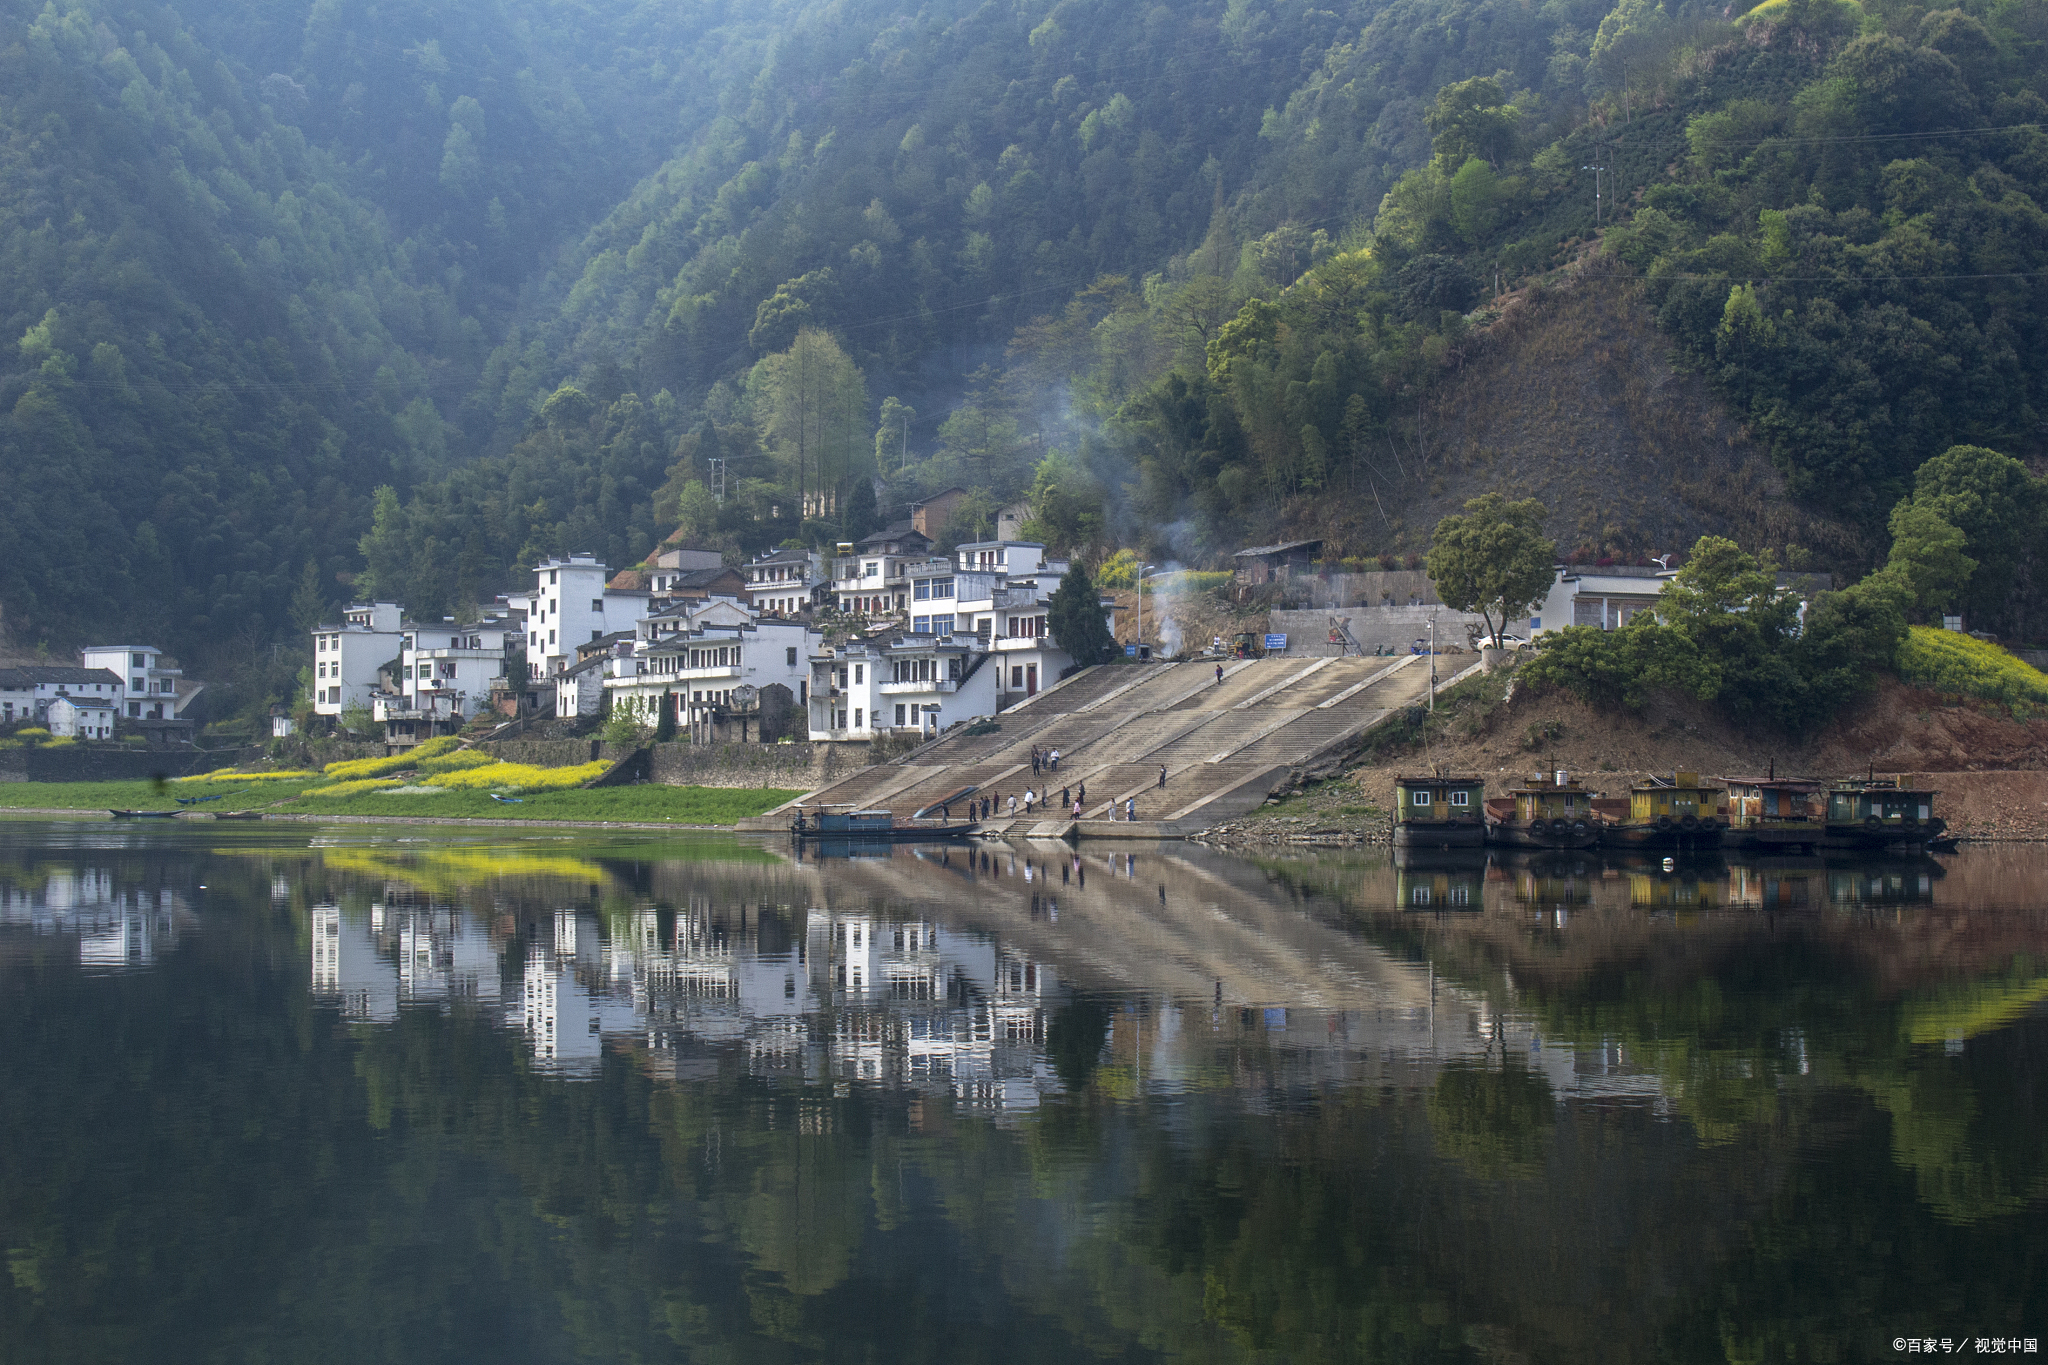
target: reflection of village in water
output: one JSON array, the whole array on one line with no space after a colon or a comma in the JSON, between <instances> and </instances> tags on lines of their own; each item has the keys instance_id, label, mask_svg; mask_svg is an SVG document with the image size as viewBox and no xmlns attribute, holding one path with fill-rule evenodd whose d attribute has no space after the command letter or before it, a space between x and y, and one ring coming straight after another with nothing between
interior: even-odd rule
<instances>
[{"instance_id":1,"label":"reflection of village in water","mask_svg":"<svg viewBox=\"0 0 2048 1365\"><path fill-rule=\"evenodd\" d=\"M87 864L36 870L34 875L0 887L0 931L28 931L39 937L75 936L79 964L89 971L117 971L149 967L176 945L180 933L194 922L189 897L180 889L119 874L114 867Z\"/></svg>"},{"instance_id":2,"label":"reflection of village in water","mask_svg":"<svg viewBox=\"0 0 2048 1365\"><path fill-rule=\"evenodd\" d=\"M313 988L353 1019L389 1022L404 1006L461 1003L493 1011L523 1036L538 1068L569 1077L594 1075L609 1048L682 1080L734 1071L813 1085L858 1083L937 1094L998 1112L1028 1110L1062 1087L1047 1034L1065 1006L1115 997L1103 1039L1132 1092L1157 1095L1232 1088L1282 1098L1356 1084L1427 1086L1445 1063L1515 1064L1542 1073L1558 1098L1635 1098L1661 1108L1657 1078L1614 1039L1563 1046L1495 993L1443 980L1427 960L1374 945L1340 909L1252 862L1189 845L1103 854L1035 844L972 849L893 847L859 859L810 858L712 874L703 863L646 864L630 906L600 886L559 905L499 886L490 919L423 891L397 858L358 914L332 903L313 908ZM1828 880L1756 868L1623 871L1586 858L1552 865L1487 861L1428 871L1379 865L1365 902L1407 910L1489 904L1566 926L1574 909L1601 901L1661 912L1827 895ZM435 855L409 855L423 872Z\"/></svg>"}]
</instances>

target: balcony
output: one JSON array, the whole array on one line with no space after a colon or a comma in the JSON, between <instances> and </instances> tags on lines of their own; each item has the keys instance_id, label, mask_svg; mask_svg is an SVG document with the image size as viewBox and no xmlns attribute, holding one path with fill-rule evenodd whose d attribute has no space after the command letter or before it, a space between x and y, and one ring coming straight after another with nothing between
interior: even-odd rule
<instances>
[{"instance_id":1,"label":"balcony","mask_svg":"<svg viewBox=\"0 0 2048 1365\"><path fill-rule=\"evenodd\" d=\"M951 694L958 690L959 680L941 679L886 681L880 684L880 692L885 695L901 695L919 693Z\"/></svg>"}]
</instances>

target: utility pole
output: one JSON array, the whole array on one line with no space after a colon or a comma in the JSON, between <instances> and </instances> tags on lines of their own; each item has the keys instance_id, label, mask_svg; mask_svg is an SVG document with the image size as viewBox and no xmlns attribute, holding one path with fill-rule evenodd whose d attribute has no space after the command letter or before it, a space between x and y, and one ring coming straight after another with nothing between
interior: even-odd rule
<instances>
[{"instance_id":1,"label":"utility pole","mask_svg":"<svg viewBox=\"0 0 2048 1365\"><path fill-rule=\"evenodd\" d=\"M1429 618L1429 649L1430 653L1429 674L1428 709L1433 715L1435 689L1437 682L1437 661L1434 640L1436 618L1434 614Z\"/></svg>"},{"instance_id":2,"label":"utility pole","mask_svg":"<svg viewBox=\"0 0 2048 1365\"><path fill-rule=\"evenodd\" d=\"M1603 220L1602 173L1608 168L1598 165L1586 165L1581 169L1593 171L1596 176L1596 230Z\"/></svg>"},{"instance_id":3,"label":"utility pole","mask_svg":"<svg viewBox=\"0 0 2048 1365\"><path fill-rule=\"evenodd\" d=\"M723 458L714 457L707 460L710 479L710 490L716 502L722 507L726 493L726 467L727 461Z\"/></svg>"}]
</instances>

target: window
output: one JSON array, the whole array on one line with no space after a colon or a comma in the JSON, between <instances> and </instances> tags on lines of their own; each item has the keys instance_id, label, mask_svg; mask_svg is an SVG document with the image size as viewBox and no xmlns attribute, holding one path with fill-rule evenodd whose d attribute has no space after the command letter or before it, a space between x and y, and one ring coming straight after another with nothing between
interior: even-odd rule
<instances>
[{"instance_id":1,"label":"window","mask_svg":"<svg viewBox=\"0 0 2048 1365\"><path fill-rule=\"evenodd\" d=\"M537 646L539 642L539 636L537 631L528 632L528 642L529 646Z\"/></svg>"},{"instance_id":2,"label":"window","mask_svg":"<svg viewBox=\"0 0 2048 1365\"><path fill-rule=\"evenodd\" d=\"M927 600L934 595L932 591L932 582L928 580L917 580L913 586L913 596L914 600L922 601Z\"/></svg>"},{"instance_id":3,"label":"window","mask_svg":"<svg viewBox=\"0 0 2048 1365\"><path fill-rule=\"evenodd\" d=\"M1465 791L1455 791L1449 794L1449 804L1455 807L1468 807L1470 803L1470 793Z\"/></svg>"},{"instance_id":4,"label":"window","mask_svg":"<svg viewBox=\"0 0 2048 1365\"><path fill-rule=\"evenodd\" d=\"M932 629L934 634L943 636L952 634L954 627L955 618L950 615L932 617Z\"/></svg>"},{"instance_id":5,"label":"window","mask_svg":"<svg viewBox=\"0 0 2048 1365\"><path fill-rule=\"evenodd\" d=\"M954 580L949 578L931 580L931 597L936 598L952 598L954 594Z\"/></svg>"},{"instance_id":6,"label":"window","mask_svg":"<svg viewBox=\"0 0 2048 1365\"><path fill-rule=\"evenodd\" d=\"M550 570L548 578L549 585L555 585L558 581L558 571L554 570Z\"/></svg>"},{"instance_id":7,"label":"window","mask_svg":"<svg viewBox=\"0 0 2048 1365\"><path fill-rule=\"evenodd\" d=\"M868 577L875 577L879 576L880 565L875 562L868 562L863 565L863 576Z\"/></svg>"},{"instance_id":8,"label":"window","mask_svg":"<svg viewBox=\"0 0 2048 1365\"><path fill-rule=\"evenodd\" d=\"M593 598L591 601L591 610L600 613L604 610L603 598Z\"/></svg>"},{"instance_id":9,"label":"window","mask_svg":"<svg viewBox=\"0 0 2048 1365\"><path fill-rule=\"evenodd\" d=\"M1011 684L1012 689L1023 688L1023 670L1021 666L1012 666L1011 671Z\"/></svg>"},{"instance_id":10,"label":"window","mask_svg":"<svg viewBox=\"0 0 2048 1365\"><path fill-rule=\"evenodd\" d=\"M900 728L906 725L906 706L898 703L895 707L895 725Z\"/></svg>"},{"instance_id":11,"label":"window","mask_svg":"<svg viewBox=\"0 0 2048 1365\"><path fill-rule=\"evenodd\" d=\"M147 657L145 653L141 652L131 652L131 667L142 668L147 667Z\"/></svg>"},{"instance_id":12,"label":"window","mask_svg":"<svg viewBox=\"0 0 2048 1365\"><path fill-rule=\"evenodd\" d=\"M1432 793L1428 790L1416 790L1411 797L1411 804L1417 807L1424 807L1432 804Z\"/></svg>"},{"instance_id":13,"label":"window","mask_svg":"<svg viewBox=\"0 0 2048 1365\"><path fill-rule=\"evenodd\" d=\"M930 632L932 618L928 616L915 616L912 622L912 633L917 634L925 634Z\"/></svg>"},{"instance_id":14,"label":"window","mask_svg":"<svg viewBox=\"0 0 2048 1365\"><path fill-rule=\"evenodd\" d=\"M592 641L601 640L603 632L600 630L592 630L590 637Z\"/></svg>"},{"instance_id":15,"label":"window","mask_svg":"<svg viewBox=\"0 0 2048 1365\"><path fill-rule=\"evenodd\" d=\"M855 685L859 685L863 682L864 676L864 665L856 663L853 667L853 681Z\"/></svg>"},{"instance_id":16,"label":"window","mask_svg":"<svg viewBox=\"0 0 2048 1365\"><path fill-rule=\"evenodd\" d=\"M863 728L863 710L860 708L855 708L853 713L854 729Z\"/></svg>"},{"instance_id":17,"label":"window","mask_svg":"<svg viewBox=\"0 0 2048 1365\"><path fill-rule=\"evenodd\" d=\"M793 666L797 663L797 648L793 646L786 648L785 652L786 658L786 665Z\"/></svg>"}]
</instances>

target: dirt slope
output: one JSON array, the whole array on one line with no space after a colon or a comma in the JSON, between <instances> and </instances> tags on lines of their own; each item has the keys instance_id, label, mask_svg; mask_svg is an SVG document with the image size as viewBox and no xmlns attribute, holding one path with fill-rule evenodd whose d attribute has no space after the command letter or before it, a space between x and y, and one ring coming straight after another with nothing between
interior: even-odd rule
<instances>
[{"instance_id":1,"label":"dirt slope","mask_svg":"<svg viewBox=\"0 0 2048 1365\"><path fill-rule=\"evenodd\" d=\"M1588 274L1535 294L1508 295L1497 319L1462 343L1455 375L1439 385L1417 414L1422 438L1372 452L1371 482L1308 513L1297 530L1376 550L1426 550L1431 527L1472 497L1492 490L1541 499L1550 511L1549 531L1565 551L1583 545L1632 555L1682 550L1704 533L1727 534L1751 550L1803 548L1817 567L1858 562L1863 550L1856 532L1786 500L1781 479L1763 452L1700 377L1673 367L1672 350L1631 282Z\"/></svg>"}]
</instances>

